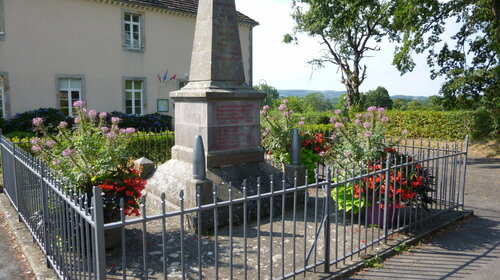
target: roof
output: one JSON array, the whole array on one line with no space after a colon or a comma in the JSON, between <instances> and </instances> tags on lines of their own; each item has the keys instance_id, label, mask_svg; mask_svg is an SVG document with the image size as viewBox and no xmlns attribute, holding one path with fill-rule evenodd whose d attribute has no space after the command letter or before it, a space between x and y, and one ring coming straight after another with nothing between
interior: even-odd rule
<instances>
[{"instance_id":1,"label":"roof","mask_svg":"<svg viewBox=\"0 0 500 280\"><path fill-rule=\"evenodd\" d=\"M134 4L145 5L153 7L166 9L176 11L184 12L192 14L196 14L198 6L198 0L120 0L120 1ZM249 24L255 26L259 24L258 22L247 16L239 12L238 13L238 21Z\"/></svg>"}]
</instances>

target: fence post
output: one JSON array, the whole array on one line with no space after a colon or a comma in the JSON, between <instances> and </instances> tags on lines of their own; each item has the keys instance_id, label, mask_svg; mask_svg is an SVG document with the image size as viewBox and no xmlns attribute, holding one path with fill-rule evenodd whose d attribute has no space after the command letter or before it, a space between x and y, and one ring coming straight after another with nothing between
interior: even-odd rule
<instances>
[{"instance_id":1,"label":"fence post","mask_svg":"<svg viewBox=\"0 0 500 280\"><path fill-rule=\"evenodd\" d=\"M94 256L95 256L94 260L96 263L96 279L106 279L106 262L105 247L104 224L103 203L102 194L102 190L97 187L93 187L93 205L94 235L95 241Z\"/></svg>"},{"instance_id":2,"label":"fence post","mask_svg":"<svg viewBox=\"0 0 500 280\"><path fill-rule=\"evenodd\" d=\"M384 200L384 212L383 210L384 216L384 224L383 222L384 228L384 242L387 243L388 231L388 204L390 188L390 179L391 159L391 154L387 154L386 167L385 185ZM391 217L392 219L392 214Z\"/></svg>"},{"instance_id":3,"label":"fence post","mask_svg":"<svg viewBox=\"0 0 500 280\"><path fill-rule=\"evenodd\" d=\"M42 212L44 235L44 246L46 257L46 264L49 269L50 267L49 257L50 253L50 244L48 225L48 193L47 186L44 181L45 173L45 169L41 160L38 160L38 161L40 176L41 195L42 199Z\"/></svg>"},{"instance_id":4,"label":"fence post","mask_svg":"<svg viewBox=\"0 0 500 280\"><path fill-rule=\"evenodd\" d=\"M331 170L329 166L327 169L326 179L327 181L326 187L325 202L325 217L324 240L324 254L325 260L324 269L325 273L331 272L330 271L330 232L331 226L330 221L330 217L331 199L330 201L331 193Z\"/></svg>"},{"instance_id":5,"label":"fence post","mask_svg":"<svg viewBox=\"0 0 500 280\"><path fill-rule=\"evenodd\" d=\"M463 166L463 170L462 187L462 198L461 202L462 210L464 209L465 187L465 185L467 166L468 149L469 139L469 135L467 135L465 141L465 150Z\"/></svg>"},{"instance_id":6,"label":"fence post","mask_svg":"<svg viewBox=\"0 0 500 280\"><path fill-rule=\"evenodd\" d=\"M19 203L19 192L17 182L16 160L16 146L13 142L12 146L13 148L12 158L13 178L13 185L16 197L15 201L18 215L18 221L21 222L22 222L21 215L21 211Z\"/></svg>"}]
</instances>

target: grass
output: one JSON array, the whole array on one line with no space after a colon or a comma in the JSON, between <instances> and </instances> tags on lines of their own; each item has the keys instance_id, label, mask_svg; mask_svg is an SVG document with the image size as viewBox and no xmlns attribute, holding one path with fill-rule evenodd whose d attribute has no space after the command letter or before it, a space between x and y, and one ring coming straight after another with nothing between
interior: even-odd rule
<instances>
[{"instance_id":1,"label":"grass","mask_svg":"<svg viewBox=\"0 0 500 280\"><path fill-rule=\"evenodd\" d=\"M365 260L364 261L365 267L368 268L375 268L379 269L383 267L382 259L377 255L369 259Z\"/></svg>"},{"instance_id":2,"label":"grass","mask_svg":"<svg viewBox=\"0 0 500 280\"><path fill-rule=\"evenodd\" d=\"M402 244L395 248L395 252L399 254L404 254L402 253L410 252L413 248L415 246L409 245L405 242L402 243Z\"/></svg>"}]
</instances>

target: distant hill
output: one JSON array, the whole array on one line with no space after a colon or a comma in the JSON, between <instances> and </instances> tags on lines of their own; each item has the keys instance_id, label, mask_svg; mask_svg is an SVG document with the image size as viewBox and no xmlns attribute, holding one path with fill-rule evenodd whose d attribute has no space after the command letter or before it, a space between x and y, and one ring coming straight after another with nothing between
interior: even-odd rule
<instances>
[{"instance_id":1,"label":"distant hill","mask_svg":"<svg viewBox=\"0 0 500 280\"><path fill-rule=\"evenodd\" d=\"M426 100L430 97L424 96L418 96L402 95L390 95L391 99L403 98L406 99L418 100L421 101Z\"/></svg>"},{"instance_id":2,"label":"distant hill","mask_svg":"<svg viewBox=\"0 0 500 280\"><path fill-rule=\"evenodd\" d=\"M279 90L278 88L278 91L279 95L285 97L292 96L296 96L303 97L309 94L314 93L321 93L327 98L336 98L341 97L339 96L346 92L345 91L341 91L327 90L323 91L319 90L302 90L298 89L288 90Z\"/></svg>"},{"instance_id":3,"label":"distant hill","mask_svg":"<svg viewBox=\"0 0 500 280\"><path fill-rule=\"evenodd\" d=\"M314 93L322 93L325 97L329 99L334 98L339 98L343 93L344 95L345 91L325 90L324 91L318 90L306 90L298 89L286 90L282 90L278 89L278 94L279 92L280 97L284 97L293 96L304 97L309 94ZM421 101L426 100L430 97L425 96L421 96L401 95L390 95L391 99L403 98L406 99L417 100Z\"/></svg>"}]
</instances>

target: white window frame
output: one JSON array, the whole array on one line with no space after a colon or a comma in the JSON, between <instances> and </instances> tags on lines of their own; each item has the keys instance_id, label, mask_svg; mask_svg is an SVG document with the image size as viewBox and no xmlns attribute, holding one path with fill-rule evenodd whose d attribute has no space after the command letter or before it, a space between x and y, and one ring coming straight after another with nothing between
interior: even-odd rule
<instances>
[{"instance_id":1,"label":"white window frame","mask_svg":"<svg viewBox=\"0 0 500 280\"><path fill-rule=\"evenodd\" d=\"M64 90L67 94L68 98L67 103L68 101L68 116L72 116L74 115L73 108L73 102L72 93L76 91L77 93L78 91L78 100L83 100L82 91L83 83L83 79L79 78L67 77L63 78L59 78L58 81L58 89L59 95ZM74 80L80 80L80 86L79 88L73 87L72 88L71 81ZM61 85L61 81L64 80L68 80L68 87L66 88L62 88ZM58 104L61 111L63 108L61 105L61 98L59 96Z\"/></svg>"},{"instance_id":2,"label":"white window frame","mask_svg":"<svg viewBox=\"0 0 500 280\"><path fill-rule=\"evenodd\" d=\"M122 27L122 39L123 49L134 52L143 52L145 48L145 16L144 12L126 9L122 9L121 23ZM136 28L138 37L137 44L134 44L134 28ZM138 18L138 22L133 20L134 16ZM127 35L126 29L127 25L129 29L129 33Z\"/></svg>"},{"instance_id":3,"label":"white window frame","mask_svg":"<svg viewBox=\"0 0 500 280\"><path fill-rule=\"evenodd\" d=\"M126 79L125 82L124 86L125 104L125 113L127 114L142 115L144 114L145 106L144 107L145 101L145 92L144 87L145 89L145 84L144 80L140 79ZM140 95L140 102L141 100L140 108L141 112L136 112L136 107L137 107L135 103L136 101L135 94L136 94L139 93ZM131 112L127 112L127 108L130 107L126 105L127 99L127 94L131 94L131 107ZM139 81L141 85L140 89L135 89L135 83ZM131 82L132 87L131 89L127 89L127 85L126 87L127 82Z\"/></svg>"}]
</instances>

